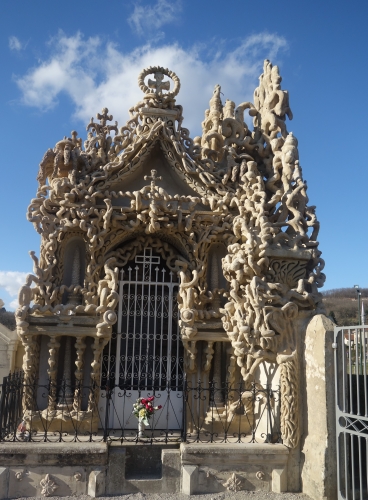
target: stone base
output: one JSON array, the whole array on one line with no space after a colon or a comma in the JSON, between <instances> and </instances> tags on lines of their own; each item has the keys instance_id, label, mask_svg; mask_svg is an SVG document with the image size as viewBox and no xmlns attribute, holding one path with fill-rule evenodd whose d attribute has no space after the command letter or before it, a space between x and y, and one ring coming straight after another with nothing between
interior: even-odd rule
<instances>
[{"instance_id":1,"label":"stone base","mask_svg":"<svg viewBox=\"0 0 368 500\"><path fill-rule=\"evenodd\" d=\"M287 463L289 451L285 446L277 444L223 444L217 445L181 444L182 473L182 492L187 494L214 493L225 491L238 491L242 490L251 491L267 491L282 492L287 491Z\"/></svg>"},{"instance_id":2,"label":"stone base","mask_svg":"<svg viewBox=\"0 0 368 500\"><path fill-rule=\"evenodd\" d=\"M84 433L88 434L98 432L99 420L97 410L95 413L84 411L73 411L69 412L64 409L58 409L53 411L45 410L38 412L26 412L23 417L25 421L27 430L36 433L42 434L46 428L48 433L53 432L69 433L74 434L77 430L78 434Z\"/></svg>"},{"instance_id":3,"label":"stone base","mask_svg":"<svg viewBox=\"0 0 368 500\"><path fill-rule=\"evenodd\" d=\"M0 499L7 499L24 497L63 496L76 496L86 494L93 496L102 495L105 491L105 479L108 462L108 446L104 443L0 443Z\"/></svg>"},{"instance_id":4,"label":"stone base","mask_svg":"<svg viewBox=\"0 0 368 500\"><path fill-rule=\"evenodd\" d=\"M282 445L262 444L190 444L173 445L133 443L110 443L29 443L1 443L0 448L0 499L25 497L89 495L93 497L134 493L214 493L223 491L256 490L282 492L287 490L287 471L288 449Z\"/></svg>"},{"instance_id":5,"label":"stone base","mask_svg":"<svg viewBox=\"0 0 368 500\"><path fill-rule=\"evenodd\" d=\"M107 495L116 495L141 492L144 493L180 493L181 462L180 457L180 451L178 447L174 448L169 445L161 445L155 444L151 445L137 444L133 443L123 446L119 444L111 446L109 452L109 466L107 471L106 492Z\"/></svg>"}]
</instances>

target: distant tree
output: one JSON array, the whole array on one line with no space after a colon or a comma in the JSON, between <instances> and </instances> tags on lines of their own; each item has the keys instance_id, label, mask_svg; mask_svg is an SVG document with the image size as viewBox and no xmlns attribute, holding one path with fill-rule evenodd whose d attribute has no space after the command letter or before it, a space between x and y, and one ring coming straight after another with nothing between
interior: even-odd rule
<instances>
[{"instance_id":1,"label":"distant tree","mask_svg":"<svg viewBox=\"0 0 368 500\"><path fill-rule=\"evenodd\" d=\"M323 301L326 311L330 311L330 316L337 325L346 326L353 326L359 324L360 311L358 314L358 303L356 290L352 287L350 288L343 288L330 290L322 292L323 297ZM360 288L362 301L365 307L367 301L363 299L368 298L368 288Z\"/></svg>"},{"instance_id":2,"label":"distant tree","mask_svg":"<svg viewBox=\"0 0 368 500\"><path fill-rule=\"evenodd\" d=\"M7 309L4 308L0 309L0 323L2 324L11 330L14 330L16 326L15 316L14 312L7 311L5 310Z\"/></svg>"},{"instance_id":3,"label":"distant tree","mask_svg":"<svg viewBox=\"0 0 368 500\"><path fill-rule=\"evenodd\" d=\"M333 310L331 310L329 314L329 316L333 322L337 325L338 325L338 322L336 318L335 314Z\"/></svg>"},{"instance_id":4,"label":"distant tree","mask_svg":"<svg viewBox=\"0 0 368 500\"><path fill-rule=\"evenodd\" d=\"M350 287L352 288L343 288L333 289L325 291L322 292L322 295L327 298L345 298L356 299L357 295L356 291L354 287ZM361 296L363 298L368 298L368 288L360 288Z\"/></svg>"}]
</instances>

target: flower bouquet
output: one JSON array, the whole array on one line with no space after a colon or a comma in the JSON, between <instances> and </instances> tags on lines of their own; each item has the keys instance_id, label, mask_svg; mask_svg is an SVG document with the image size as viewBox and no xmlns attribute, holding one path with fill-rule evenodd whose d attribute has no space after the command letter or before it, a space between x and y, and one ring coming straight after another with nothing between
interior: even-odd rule
<instances>
[{"instance_id":1,"label":"flower bouquet","mask_svg":"<svg viewBox=\"0 0 368 500\"><path fill-rule=\"evenodd\" d=\"M138 419L139 423L143 423L147 427L149 424L149 420L156 410L162 409L161 405L157 406L153 406L154 396L146 398L138 398L133 405L133 413Z\"/></svg>"}]
</instances>

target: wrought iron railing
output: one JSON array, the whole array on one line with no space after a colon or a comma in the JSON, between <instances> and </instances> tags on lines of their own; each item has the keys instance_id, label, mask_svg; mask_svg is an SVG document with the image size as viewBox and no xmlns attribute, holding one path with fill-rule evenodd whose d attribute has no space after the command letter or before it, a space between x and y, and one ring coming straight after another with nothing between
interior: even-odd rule
<instances>
[{"instance_id":1,"label":"wrought iron railing","mask_svg":"<svg viewBox=\"0 0 368 500\"><path fill-rule=\"evenodd\" d=\"M200 381L194 386L185 381L183 391L172 391L170 384L165 390L141 391L131 391L125 388L104 386L68 385L63 381L58 384L44 384L26 383L22 374L7 376L0 388L0 441L63 442L104 442L109 441L155 443L177 443L181 442L196 443L248 443L263 442L272 443L281 442L280 425L280 390L253 384L245 389L244 384L216 386L213 382L203 386ZM149 420L150 425L145 428L143 435L138 433L138 421L132 412L133 405L138 397L146 397L154 396L154 406L161 406Z\"/></svg>"},{"instance_id":2,"label":"wrought iron railing","mask_svg":"<svg viewBox=\"0 0 368 500\"><path fill-rule=\"evenodd\" d=\"M24 381L22 372L17 372L4 377L2 385L0 387L0 441L6 440L7 436L16 435L16 431L22 416L22 398Z\"/></svg>"}]
</instances>

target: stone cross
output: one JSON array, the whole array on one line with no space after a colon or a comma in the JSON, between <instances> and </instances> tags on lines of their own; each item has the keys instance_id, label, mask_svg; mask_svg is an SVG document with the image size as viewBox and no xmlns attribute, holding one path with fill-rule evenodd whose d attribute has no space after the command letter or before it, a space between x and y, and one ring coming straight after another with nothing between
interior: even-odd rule
<instances>
[{"instance_id":1,"label":"stone cross","mask_svg":"<svg viewBox=\"0 0 368 500\"><path fill-rule=\"evenodd\" d=\"M97 112L97 117L100 121L101 126L105 126L107 121L111 121L113 118L113 116L112 115L108 115L108 108L103 108L102 110L102 114L98 113Z\"/></svg>"},{"instance_id":2,"label":"stone cross","mask_svg":"<svg viewBox=\"0 0 368 500\"><path fill-rule=\"evenodd\" d=\"M156 72L155 74L154 72L154 80L149 79L148 82L148 86L151 88L156 90L155 94L162 94L162 90L166 90L169 91L170 87L170 82L168 81L163 82L164 74L160 72Z\"/></svg>"},{"instance_id":3,"label":"stone cross","mask_svg":"<svg viewBox=\"0 0 368 500\"><path fill-rule=\"evenodd\" d=\"M154 169L152 169L151 172L151 176L144 176L144 180L151 180L151 191L155 190L156 184L155 180L162 180L162 178L161 176L157 176L157 171Z\"/></svg>"}]
</instances>

